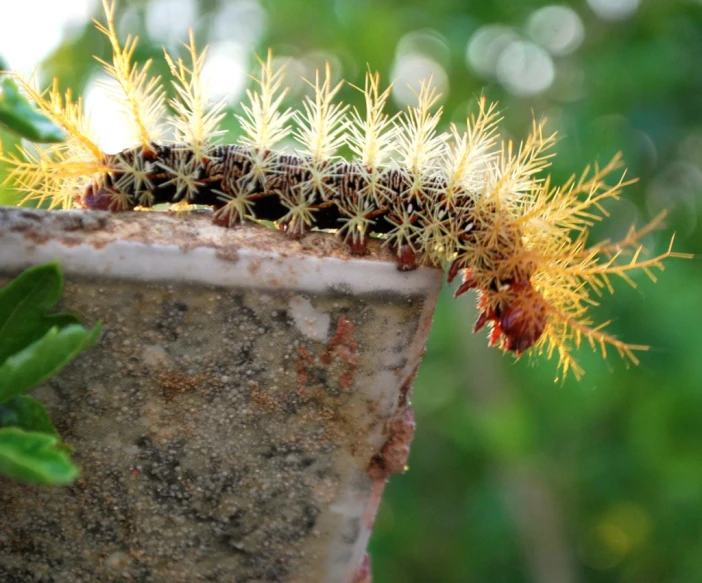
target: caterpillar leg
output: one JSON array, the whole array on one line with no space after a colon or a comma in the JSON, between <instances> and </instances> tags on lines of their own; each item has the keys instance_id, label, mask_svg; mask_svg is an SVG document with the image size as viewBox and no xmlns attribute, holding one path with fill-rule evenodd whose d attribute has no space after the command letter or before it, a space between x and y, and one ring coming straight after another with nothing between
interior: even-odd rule
<instances>
[{"instance_id":1,"label":"caterpillar leg","mask_svg":"<svg viewBox=\"0 0 702 583\"><path fill-rule=\"evenodd\" d=\"M499 327L500 317L494 309L483 308L480 312L477 320L474 326L473 332L476 333L480 331L488 322L493 322L493 323L499 331ZM491 347L495 342L491 340Z\"/></svg>"},{"instance_id":2,"label":"caterpillar leg","mask_svg":"<svg viewBox=\"0 0 702 583\"><path fill-rule=\"evenodd\" d=\"M455 259L451 264L447 272L447 281L450 285L455 278L462 269L466 269L466 274L469 270L466 267L464 263L461 259Z\"/></svg>"},{"instance_id":3,"label":"caterpillar leg","mask_svg":"<svg viewBox=\"0 0 702 583\"><path fill-rule=\"evenodd\" d=\"M286 233L290 239L297 240L301 239L310 229L307 225L300 221L297 221L293 219L286 219L276 222L276 227Z\"/></svg>"},{"instance_id":4,"label":"caterpillar leg","mask_svg":"<svg viewBox=\"0 0 702 583\"><path fill-rule=\"evenodd\" d=\"M408 244L402 244L398 251L398 262L397 267L399 271L411 271L418 268L417 254L413 248Z\"/></svg>"},{"instance_id":5,"label":"caterpillar leg","mask_svg":"<svg viewBox=\"0 0 702 583\"><path fill-rule=\"evenodd\" d=\"M112 199L111 193L107 189L90 184L85 189L81 194L78 203L80 207L93 210L109 210Z\"/></svg>"},{"instance_id":6,"label":"caterpillar leg","mask_svg":"<svg viewBox=\"0 0 702 583\"><path fill-rule=\"evenodd\" d=\"M365 256L368 252L366 239L362 237L353 238L348 241L348 246L350 251L352 255L359 256Z\"/></svg>"},{"instance_id":7,"label":"caterpillar leg","mask_svg":"<svg viewBox=\"0 0 702 583\"><path fill-rule=\"evenodd\" d=\"M465 270L464 275L464 280L462 284L458 287L454 294L455 299L469 290L474 289L478 286L478 282L472 278L472 274L471 270Z\"/></svg>"},{"instance_id":8,"label":"caterpillar leg","mask_svg":"<svg viewBox=\"0 0 702 583\"><path fill-rule=\"evenodd\" d=\"M492 347L498 344L503 333L504 332L501 325L501 318L495 309L484 309L480 312L473 329L474 333L479 332L488 322L491 323L491 329L489 337L489 346ZM503 338L503 347L506 347L506 342Z\"/></svg>"}]
</instances>

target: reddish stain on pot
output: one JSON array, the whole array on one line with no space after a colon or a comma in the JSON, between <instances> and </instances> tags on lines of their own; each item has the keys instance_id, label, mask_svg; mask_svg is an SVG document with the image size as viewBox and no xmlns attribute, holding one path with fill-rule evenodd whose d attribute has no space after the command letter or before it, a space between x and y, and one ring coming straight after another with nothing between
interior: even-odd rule
<instances>
[{"instance_id":1,"label":"reddish stain on pot","mask_svg":"<svg viewBox=\"0 0 702 583\"><path fill-rule=\"evenodd\" d=\"M365 553L360 566L354 574L354 578L352 579L352 583L372 583L372 578L370 558L368 554L369 553Z\"/></svg>"},{"instance_id":2,"label":"reddish stain on pot","mask_svg":"<svg viewBox=\"0 0 702 583\"><path fill-rule=\"evenodd\" d=\"M412 407L408 406L403 412L401 417L397 418L390 423L389 436L379 453L372 458L368 468L368 473L371 478L384 480L391 475L401 473L405 471L410 449L416 426Z\"/></svg>"},{"instance_id":3,"label":"reddish stain on pot","mask_svg":"<svg viewBox=\"0 0 702 583\"><path fill-rule=\"evenodd\" d=\"M338 358L350 364L356 365L357 361L358 346L356 339L356 326L350 319L343 315L338 318L336 331L330 342L327 350L322 356L322 360L325 364L329 365L334 357Z\"/></svg>"}]
</instances>

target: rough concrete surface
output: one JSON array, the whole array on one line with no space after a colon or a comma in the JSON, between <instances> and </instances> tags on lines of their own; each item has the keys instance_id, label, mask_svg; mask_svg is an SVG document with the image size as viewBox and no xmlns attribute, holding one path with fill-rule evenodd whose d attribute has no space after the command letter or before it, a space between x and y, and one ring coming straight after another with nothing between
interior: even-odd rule
<instances>
[{"instance_id":1,"label":"rough concrete surface","mask_svg":"<svg viewBox=\"0 0 702 583\"><path fill-rule=\"evenodd\" d=\"M292 583L343 583L357 578L387 475L401 470L414 427L408 395L428 332L440 279L439 273L416 273L428 283L397 291L382 289L360 292L347 285L307 291L284 276L282 285L212 285L174 269L171 281L150 281L142 273L130 277L118 263L109 274L99 264L99 252L111 248L105 234L141 217L79 215L79 225L68 233L60 223L68 214L40 212L27 228L11 230L19 217L0 214L0 245L8 257L14 244L24 259L0 262L0 269L9 275L21 263L43 262L42 245L61 238L54 228L77 240L58 249L67 256L88 245L97 253L93 276L89 265L67 270L63 306L80 314L86 326L104 320L100 343L32 394L47 405L61 434L74 450L83 475L68 488L39 488L0 480L0 582L5 583L181 582ZM300 242L290 243L278 233L254 227L246 230L247 248L257 248L256 233L289 250L280 269L296 273L298 259L319 255ZM203 217L155 216L163 232L189 228L188 249L171 245L172 253L186 255L199 246L197 224ZM241 246L227 255L226 245L212 251L226 280L237 267ZM137 242L142 255L162 243L149 238L148 229ZM358 278L364 278L363 264L386 259L353 263ZM129 249L120 260L130 264ZM212 239L201 244L212 250ZM341 250L335 260L347 260Z\"/></svg>"}]
</instances>

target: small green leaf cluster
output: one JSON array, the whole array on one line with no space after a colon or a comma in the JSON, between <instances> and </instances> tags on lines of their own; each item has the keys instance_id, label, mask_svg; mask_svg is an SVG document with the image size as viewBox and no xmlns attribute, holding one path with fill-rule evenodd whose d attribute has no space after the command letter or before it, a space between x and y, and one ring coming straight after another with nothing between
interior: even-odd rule
<instances>
[{"instance_id":1,"label":"small green leaf cluster","mask_svg":"<svg viewBox=\"0 0 702 583\"><path fill-rule=\"evenodd\" d=\"M46 410L40 402L27 394L30 390L50 378L80 353L94 344L99 335L100 322L89 331L81 326L77 317L69 313L49 313L62 295L63 278L57 262L28 269L0 290L0 475L35 484L60 485L71 483L79 473L78 467L70 460L70 448L63 443Z\"/></svg>"},{"instance_id":2,"label":"small green leaf cluster","mask_svg":"<svg viewBox=\"0 0 702 583\"><path fill-rule=\"evenodd\" d=\"M12 78L6 76L0 84L0 127L4 126L13 133L33 142L46 143L61 142L66 139L65 132L35 108L21 92Z\"/></svg>"}]
</instances>

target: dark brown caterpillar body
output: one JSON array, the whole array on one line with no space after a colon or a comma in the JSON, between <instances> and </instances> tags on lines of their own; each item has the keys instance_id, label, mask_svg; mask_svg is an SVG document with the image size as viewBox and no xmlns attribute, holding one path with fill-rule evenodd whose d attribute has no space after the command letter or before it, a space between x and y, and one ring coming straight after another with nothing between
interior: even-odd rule
<instances>
[{"instance_id":1,"label":"dark brown caterpillar body","mask_svg":"<svg viewBox=\"0 0 702 583\"><path fill-rule=\"evenodd\" d=\"M371 172L360 164L341 160L324 162L323 178L318 184L313 181L312 159L268 151L261 154L270 172L258 177L254 169L252 149L235 145L215 147L205 159L199 160L185 146L153 144L149 152L136 148L106 157L105 164L116 169L103 177L100 185L90 184L78 201L86 208L117 211L183 201L193 204L210 206L217 211L216 222L230 226L244 220L245 216L233 217L225 210L227 200L238 195L247 200L250 218L281 222L289 210L284 201L304 192L306 205L314 217L313 226L320 229L342 229L350 213L347 209L351 201L363 198L366 204L362 215L369 221L367 230L360 239L365 241L365 235L390 233L398 224L400 215L409 214L417 232L421 229L428 207L437 205L437 198L428 196L408 198L404 195L411 188L412 178L408 172L399 168L389 168L378 175L373 187L380 195L367 201L363 195L372 183ZM427 182L426 191L441 192L446 185L438 176ZM178 168L187 169L188 185L178 183ZM124 167L140 169L141 180L134 180L134 172L124 172ZM365 244L355 245L356 252L362 253ZM284 222L280 227L286 230Z\"/></svg>"}]
</instances>

